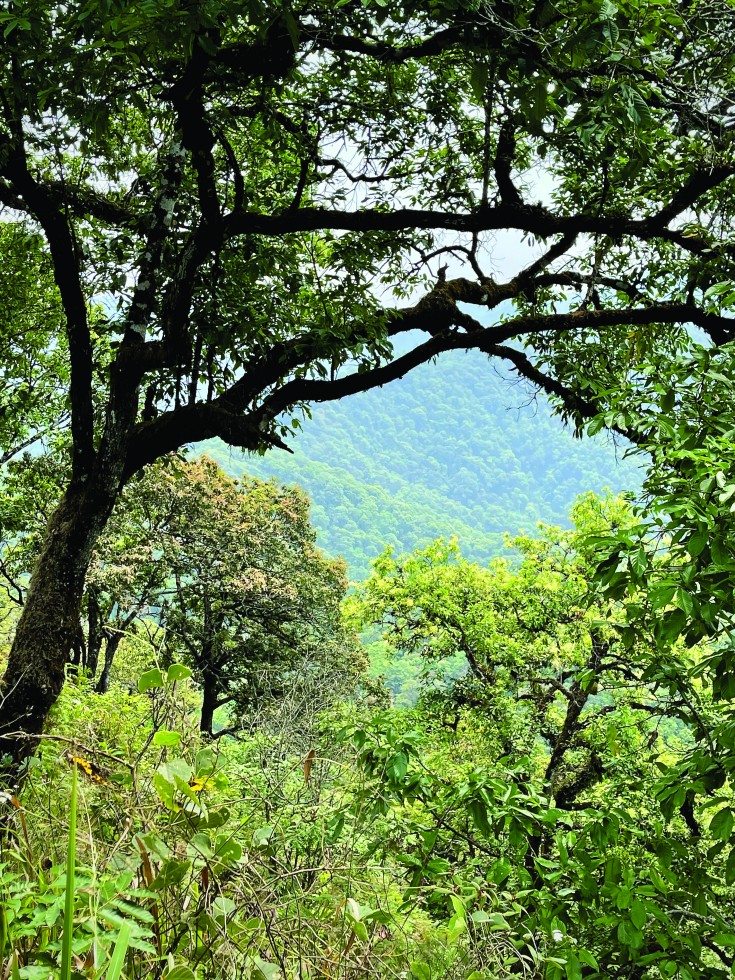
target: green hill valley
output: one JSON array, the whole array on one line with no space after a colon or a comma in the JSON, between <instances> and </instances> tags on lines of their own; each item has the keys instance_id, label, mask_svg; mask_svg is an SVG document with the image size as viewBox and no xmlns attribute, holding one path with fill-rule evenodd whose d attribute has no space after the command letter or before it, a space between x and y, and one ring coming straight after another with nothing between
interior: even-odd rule
<instances>
[{"instance_id":1,"label":"green hill valley","mask_svg":"<svg viewBox=\"0 0 735 980\"><path fill-rule=\"evenodd\" d=\"M544 396L535 397L509 374L502 375L483 355L474 352L446 354L434 364L425 365L394 384L338 402L315 405L301 432L291 442L293 454L273 451L262 457L246 457L213 440L203 448L232 475L248 474L301 485L313 499L312 519L319 531L319 543L328 553L346 557L353 580L365 577L371 560L388 544L400 552L413 549L438 536L457 536L465 557L483 562L502 551L504 532L532 531L538 521L565 524L573 501L580 492L608 487L617 492L639 485L637 464L605 436L579 440L554 416Z\"/></svg>"}]
</instances>

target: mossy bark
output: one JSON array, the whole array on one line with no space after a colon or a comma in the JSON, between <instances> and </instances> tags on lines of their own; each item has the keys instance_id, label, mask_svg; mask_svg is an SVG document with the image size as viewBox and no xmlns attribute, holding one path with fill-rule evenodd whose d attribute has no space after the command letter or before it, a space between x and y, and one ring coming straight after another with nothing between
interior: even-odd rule
<instances>
[{"instance_id":1,"label":"mossy bark","mask_svg":"<svg viewBox=\"0 0 735 980\"><path fill-rule=\"evenodd\" d=\"M41 734L49 712L61 692L65 677L65 668L78 630L80 610L86 576L93 548L110 514L114 501L114 495L81 481L67 489L50 521L43 546L33 572L27 597L10 652L7 669L0 688L0 763L11 776L26 756L34 750L36 742L34 737Z\"/></svg>"}]
</instances>

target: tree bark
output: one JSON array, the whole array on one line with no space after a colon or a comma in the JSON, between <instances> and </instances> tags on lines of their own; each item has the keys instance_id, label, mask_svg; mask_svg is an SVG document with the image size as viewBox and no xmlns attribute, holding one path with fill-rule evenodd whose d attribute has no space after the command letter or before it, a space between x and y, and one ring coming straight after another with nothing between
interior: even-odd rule
<instances>
[{"instance_id":1,"label":"tree bark","mask_svg":"<svg viewBox=\"0 0 735 980\"><path fill-rule=\"evenodd\" d=\"M93 548L111 512L116 494L107 481L94 485L90 480L78 480L70 485L50 520L45 539L34 569L25 605L17 627L0 693L0 760L11 774L36 745L32 736L41 734L49 711L61 692L65 677L65 667L77 633L85 579Z\"/></svg>"},{"instance_id":2,"label":"tree bark","mask_svg":"<svg viewBox=\"0 0 735 980\"><path fill-rule=\"evenodd\" d=\"M211 737L213 734L213 716L215 711L218 706L218 691L219 683L216 674L210 669L205 669L202 673L202 682L203 694L200 724L200 732Z\"/></svg>"},{"instance_id":3,"label":"tree bark","mask_svg":"<svg viewBox=\"0 0 735 980\"><path fill-rule=\"evenodd\" d=\"M87 592L87 621L88 625L87 640L87 655L85 668L93 679L96 675L100 653L104 637L102 627L102 618L97 590L95 587L88 587Z\"/></svg>"},{"instance_id":4,"label":"tree bark","mask_svg":"<svg viewBox=\"0 0 735 980\"><path fill-rule=\"evenodd\" d=\"M104 694L108 692L110 681L111 671L117 650L123 637L122 632L116 632L109 636L106 642L105 650L104 663L102 671L95 687L95 692L99 694Z\"/></svg>"}]
</instances>

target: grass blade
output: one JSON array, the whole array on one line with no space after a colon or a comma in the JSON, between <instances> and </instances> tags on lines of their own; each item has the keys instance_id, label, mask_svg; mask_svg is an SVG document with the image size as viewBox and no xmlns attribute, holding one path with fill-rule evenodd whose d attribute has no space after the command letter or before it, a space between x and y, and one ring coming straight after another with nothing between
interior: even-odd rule
<instances>
[{"instance_id":1,"label":"grass blade","mask_svg":"<svg viewBox=\"0 0 735 980\"><path fill-rule=\"evenodd\" d=\"M71 968L74 912L75 884L76 829L77 813L77 765L72 762L72 783L71 792L69 834L66 867L66 883L62 945L60 980L71 980L72 972Z\"/></svg>"},{"instance_id":2,"label":"grass blade","mask_svg":"<svg viewBox=\"0 0 735 980\"><path fill-rule=\"evenodd\" d=\"M121 925L118 936L108 969L105 974L105 980L118 980L121 974L131 934L131 925L126 922Z\"/></svg>"},{"instance_id":3,"label":"grass blade","mask_svg":"<svg viewBox=\"0 0 735 980\"><path fill-rule=\"evenodd\" d=\"M5 961L5 951L8 935L8 924L6 911L4 907L0 907L0 965Z\"/></svg>"}]
</instances>

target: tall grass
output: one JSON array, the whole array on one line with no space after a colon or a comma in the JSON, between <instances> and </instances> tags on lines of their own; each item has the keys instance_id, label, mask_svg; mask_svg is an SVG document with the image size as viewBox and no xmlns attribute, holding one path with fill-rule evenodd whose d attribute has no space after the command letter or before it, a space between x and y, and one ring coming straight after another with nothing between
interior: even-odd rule
<instances>
[{"instance_id":1,"label":"tall grass","mask_svg":"<svg viewBox=\"0 0 735 980\"><path fill-rule=\"evenodd\" d=\"M72 764L72 780L70 806L69 831L67 849L66 872L66 883L63 926L60 980L72 980L72 955L75 897L76 847L77 806L78 783L77 765Z\"/></svg>"}]
</instances>

